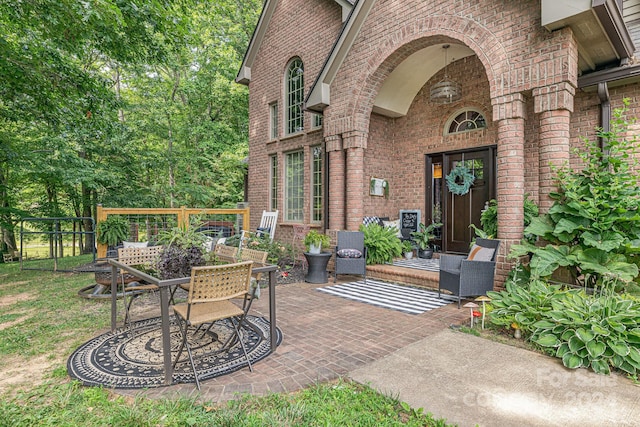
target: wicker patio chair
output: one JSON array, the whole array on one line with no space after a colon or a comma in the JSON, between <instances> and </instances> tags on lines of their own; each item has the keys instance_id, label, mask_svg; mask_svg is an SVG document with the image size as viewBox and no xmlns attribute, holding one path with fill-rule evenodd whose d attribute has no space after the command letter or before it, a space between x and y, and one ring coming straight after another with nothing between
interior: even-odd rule
<instances>
[{"instance_id":1,"label":"wicker patio chair","mask_svg":"<svg viewBox=\"0 0 640 427\"><path fill-rule=\"evenodd\" d=\"M122 263L134 267L141 267L145 269L153 268L157 262L161 252L164 246L151 246L149 247L130 247L118 249L118 260ZM130 324L130 311L133 301L139 296L145 293L158 291L160 289L154 284L140 283L138 279L128 274L124 270L120 272L120 280L123 290L123 299L125 307L125 324ZM127 295L130 296L127 302Z\"/></svg>"},{"instance_id":2,"label":"wicker patio chair","mask_svg":"<svg viewBox=\"0 0 640 427\"><path fill-rule=\"evenodd\" d=\"M252 249L245 248L240 252L239 261L254 261L255 263L264 264L267 262L268 252ZM261 278L261 273L253 274L253 276L258 282Z\"/></svg>"},{"instance_id":3,"label":"wicker patio chair","mask_svg":"<svg viewBox=\"0 0 640 427\"><path fill-rule=\"evenodd\" d=\"M234 332L222 346L221 351L228 350L238 342L247 360L250 371L253 371L241 334L241 328L251 304L245 304L244 309L231 302L232 298L248 297L250 289L251 274L253 261L244 262L212 266L193 267L190 284L188 298L186 303L178 304L173 307L179 326L182 338L181 345L173 365L175 367L185 346L195 377L198 390L200 390L199 380L188 338L187 329L191 327L197 327L224 319L228 319Z\"/></svg>"},{"instance_id":4,"label":"wicker patio chair","mask_svg":"<svg viewBox=\"0 0 640 427\"><path fill-rule=\"evenodd\" d=\"M440 255L439 286L439 297L442 290L446 290L458 297L458 308L460 308L461 299L465 297L484 295L488 291L493 290L496 258L500 242L499 240L477 238L468 256L445 254Z\"/></svg>"},{"instance_id":5,"label":"wicker patio chair","mask_svg":"<svg viewBox=\"0 0 640 427\"><path fill-rule=\"evenodd\" d=\"M216 258L221 261L226 262L237 262L238 248L236 247L217 243L213 250Z\"/></svg>"},{"instance_id":6,"label":"wicker patio chair","mask_svg":"<svg viewBox=\"0 0 640 427\"><path fill-rule=\"evenodd\" d=\"M364 243L364 232L337 231L337 244L335 249L334 272L334 284L337 280L337 274L351 274L362 275L366 285L366 258L367 252Z\"/></svg>"}]
</instances>

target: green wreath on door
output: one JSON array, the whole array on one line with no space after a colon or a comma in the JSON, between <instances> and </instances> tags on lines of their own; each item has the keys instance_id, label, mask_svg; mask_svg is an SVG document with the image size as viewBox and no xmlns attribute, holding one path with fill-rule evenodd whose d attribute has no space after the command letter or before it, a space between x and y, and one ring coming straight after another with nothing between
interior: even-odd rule
<instances>
[{"instance_id":1,"label":"green wreath on door","mask_svg":"<svg viewBox=\"0 0 640 427\"><path fill-rule=\"evenodd\" d=\"M450 192L457 195L464 195L468 193L475 180L475 176L472 171L461 162L458 162L457 164L445 178Z\"/></svg>"}]
</instances>

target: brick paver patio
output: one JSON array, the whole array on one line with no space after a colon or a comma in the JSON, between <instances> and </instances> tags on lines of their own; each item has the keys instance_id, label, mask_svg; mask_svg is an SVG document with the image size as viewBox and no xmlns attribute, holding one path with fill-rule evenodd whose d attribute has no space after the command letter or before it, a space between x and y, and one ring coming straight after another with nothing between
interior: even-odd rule
<instances>
[{"instance_id":1,"label":"brick paver patio","mask_svg":"<svg viewBox=\"0 0 640 427\"><path fill-rule=\"evenodd\" d=\"M318 292L315 288L323 285L297 283L277 286L277 325L283 333L283 341L274 354L255 364L253 374L248 368L201 383L201 396L203 400L224 401L236 398L236 393L248 393L262 395L272 392L293 392L315 383L336 379L359 367L384 357L400 348L404 347L453 324L460 324L468 318L467 310L458 310L455 303L418 315L412 315L357 302ZM191 395L197 392L195 384L180 384L143 391L137 390L115 390L119 394L132 396L142 393L148 397L171 397L177 395ZM260 300L253 305L252 314L268 316L268 291L264 290Z\"/></svg>"}]
</instances>

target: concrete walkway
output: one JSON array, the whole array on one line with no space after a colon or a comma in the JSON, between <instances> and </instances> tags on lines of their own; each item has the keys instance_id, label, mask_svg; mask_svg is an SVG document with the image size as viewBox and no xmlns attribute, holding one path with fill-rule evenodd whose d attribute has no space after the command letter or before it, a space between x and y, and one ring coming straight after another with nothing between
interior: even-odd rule
<instances>
[{"instance_id":1,"label":"concrete walkway","mask_svg":"<svg viewBox=\"0 0 640 427\"><path fill-rule=\"evenodd\" d=\"M316 290L319 285L298 283L277 286L277 324L283 333L283 341L275 353L254 365L254 372L245 369L203 382L199 400L220 402L238 398L237 393L260 395L283 392L293 392L318 382L348 377L372 387L460 426L640 426L640 388L622 376L600 376L584 369L573 371L565 369L557 359L453 330L449 327L468 322L468 312L453 304L418 315L411 315L333 296ZM197 395L195 384L177 384L172 386L145 390L114 390L121 395L144 395L150 398ZM251 310L254 315L268 315L268 292L264 292Z\"/></svg>"},{"instance_id":2,"label":"concrete walkway","mask_svg":"<svg viewBox=\"0 0 640 427\"><path fill-rule=\"evenodd\" d=\"M559 360L526 350L494 342L471 335L450 330L443 330L349 373L349 377L408 403L415 408L422 408L439 418L443 418L462 427L479 425L484 426L640 426L640 387L620 375L602 376L586 369L572 370L564 368Z\"/></svg>"}]
</instances>

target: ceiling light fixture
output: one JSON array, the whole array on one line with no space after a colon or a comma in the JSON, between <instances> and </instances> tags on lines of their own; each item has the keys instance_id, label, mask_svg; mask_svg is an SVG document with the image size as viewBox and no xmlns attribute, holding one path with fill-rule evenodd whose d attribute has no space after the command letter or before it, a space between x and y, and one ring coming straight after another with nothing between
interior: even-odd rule
<instances>
[{"instance_id":1,"label":"ceiling light fixture","mask_svg":"<svg viewBox=\"0 0 640 427\"><path fill-rule=\"evenodd\" d=\"M460 100L462 97L462 93L460 84L449 79L447 72L447 52L450 46L448 43L442 46L444 53L445 62L444 73L444 79L438 82L431 87L430 94L430 101L439 104L448 104Z\"/></svg>"}]
</instances>

